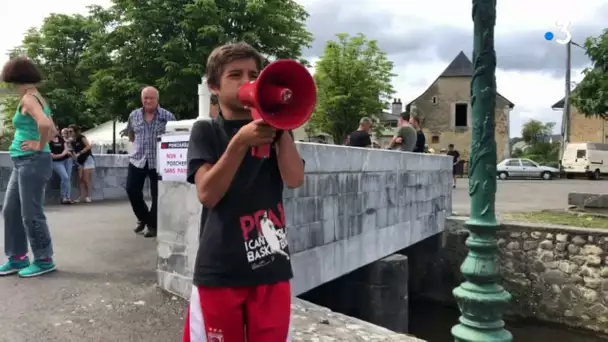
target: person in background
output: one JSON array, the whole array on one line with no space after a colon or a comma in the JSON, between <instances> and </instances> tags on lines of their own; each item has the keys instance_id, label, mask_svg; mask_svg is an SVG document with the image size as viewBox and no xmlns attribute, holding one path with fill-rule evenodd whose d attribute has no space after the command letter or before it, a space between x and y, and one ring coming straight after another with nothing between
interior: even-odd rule
<instances>
[{"instance_id":1,"label":"person in background","mask_svg":"<svg viewBox=\"0 0 608 342\"><path fill-rule=\"evenodd\" d=\"M53 161L53 168L60 178L60 182L61 204L72 204L71 193L71 176L73 165L73 160L68 148L68 144L61 135L57 134L53 138L49 143L51 154Z\"/></svg>"},{"instance_id":2,"label":"person in background","mask_svg":"<svg viewBox=\"0 0 608 342\"><path fill-rule=\"evenodd\" d=\"M141 92L142 107L135 110L130 113L125 131L133 145L133 152L130 157L128 169L126 189L133 211L139 222L133 232L140 234L147 226L147 232L143 235L150 238L157 236L157 213L158 191L157 156L157 138L165 133L167 122L176 120L174 115L159 105L159 91L153 87L145 87ZM147 177L150 182L150 191L152 202L149 209L144 199L143 188Z\"/></svg>"},{"instance_id":3,"label":"person in background","mask_svg":"<svg viewBox=\"0 0 608 342\"><path fill-rule=\"evenodd\" d=\"M83 201L86 203L90 203L92 194L92 175L95 168L95 161L91 151L92 146L86 137L82 133L80 127L76 125L70 125L69 128L72 134L72 139L71 143L73 151L72 155L78 169L79 187L79 199L75 201L77 203Z\"/></svg>"},{"instance_id":4,"label":"person in background","mask_svg":"<svg viewBox=\"0 0 608 342\"><path fill-rule=\"evenodd\" d=\"M417 138L415 147L413 151L411 152L420 153L425 153L426 138L420 126L420 124L419 120L416 116L412 115L410 115L409 122L412 126L417 132Z\"/></svg>"},{"instance_id":5,"label":"person in background","mask_svg":"<svg viewBox=\"0 0 608 342\"><path fill-rule=\"evenodd\" d=\"M410 134L407 133L411 131L407 127L412 125L409 124L409 113L405 112L401 114L398 123L398 128L397 132L390 142L387 148L392 150L396 150L409 151L408 149L411 144L405 140L412 139Z\"/></svg>"},{"instance_id":6,"label":"person in background","mask_svg":"<svg viewBox=\"0 0 608 342\"><path fill-rule=\"evenodd\" d=\"M70 153L70 157L73 157L72 137L73 133L71 129L69 128L63 128L61 131L61 136L67 144L69 155Z\"/></svg>"},{"instance_id":7,"label":"person in background","mask_svg":"<svg viewBox=\"0 0 608 342\"><path fill-rule=\"evenodd\" d=\"M71 135L69 131L69 128L65 128L61 129L61 136L67 144L68 143L71 141Z\"/></svg>"},{"instance_id":8,"label":"person in background","mask_svg":"<svg viewBox=\"0 0 608 342\"><path fill-rule=\"evenodd\" d=\"M358 130L354 131L348 137L347 146L358 147L371 147L372 145L371 137L370 132L372 128L372 120L367 117L363 117L360 121Z\"/></svg>"},{"instance_id":9,"label":"person in background","mask_svg":"<svg viewBox=\"0 0 608 342\"><path fill-rule=\"evenodd\" d=\"M39 92L37 86L42 80L41 74L32 61L25 57L17 57L8 61L3 68L0 81L16 86L20 100L12 121L15 131L13 140L9 148L9 154L14 165L8 183L3 205L4 229L4 248L8 260L0 266L0 276L16 274L25 278L37 276L55 271L56 266L53 260L53 249L51 236L44 211L45 188L52 175L53 163L48 142L56 134L49 105ZM28 256L28 239L35 260L31 264Z\"/></svg>"},{"instance_id":10,"label":"person in background","mask_svg":"<svg viewBox=\"0 0 608 342\"><path fill-rule=\"evenodd\" d=\"M459 152L454 149L454 145L449 143L448 148L447 155L452 156L453 158L453 174L452 172L453 180L453 188L457 187L456 186L456 176L459 170L460 160L460 156Z\"/></svg>"}]
</instances>

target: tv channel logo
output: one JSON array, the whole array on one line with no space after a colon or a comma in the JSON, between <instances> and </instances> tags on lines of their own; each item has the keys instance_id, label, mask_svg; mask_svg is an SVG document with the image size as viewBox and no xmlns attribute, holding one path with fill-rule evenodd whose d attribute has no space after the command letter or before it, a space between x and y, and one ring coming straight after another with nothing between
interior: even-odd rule
<instances>
[{"instance_id":1,"label":"tv channel logo","mask_svg":"<svg viewBox=\"0 0 608 342\"><path fill-rule=\"evenodd\" d=\"M570 22L561 22L557 21L556 23L557 31L560 37L556 37L556 34L550 31L546 32L544 35L545 40L550 41L555 40L559 44L564 45L570 43L572 39L572 36L570 30Z\"/></svg>"}]
</instances>

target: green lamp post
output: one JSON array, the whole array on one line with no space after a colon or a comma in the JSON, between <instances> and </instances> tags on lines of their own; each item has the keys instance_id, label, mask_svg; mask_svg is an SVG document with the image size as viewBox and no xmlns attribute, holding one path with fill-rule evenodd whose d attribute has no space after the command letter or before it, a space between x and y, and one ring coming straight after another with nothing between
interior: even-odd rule
<instances>
[{"instance_id":1,"label":"green lamp post","mask_svg":"<svg viewBox=\"0 0 608 342\"><path fill-rule=\"evenodd\" d=\"M473 56L474 70L471 83L471 99L473 120L472 141L469 164L469 193L471 197L470 219L466 223L471 234L466 242L469 252L460 269L467 280L453 291L461 313L458 324L451 329L456 342L512 342L512 334L505 330L502 314L511 298L510 294L497 284L498 276L496 232L499 227L495 213L496 173L497 157L496 153L495 126L496 80L495 81L496 56L494 48L494 29L496 18L496 0L473 0L472 16L474 23L474 45Z\"/></svg>"}]
</instances>

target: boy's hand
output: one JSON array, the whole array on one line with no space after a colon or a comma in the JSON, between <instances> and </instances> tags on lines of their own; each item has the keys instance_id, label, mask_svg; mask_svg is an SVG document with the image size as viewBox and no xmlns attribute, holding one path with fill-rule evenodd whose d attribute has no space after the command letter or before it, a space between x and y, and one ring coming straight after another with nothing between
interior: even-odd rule
<instances>
[{"instance_id":1,"label":"boy's hand","mask_svg":"<svg viewBox=\"0 0 608 342\"><path fill-rule=\"evenodd\" d=\"M267 124L261 119L252 122L242 127L237 133L236 137L238 141L248 146L258 146L267 144L271 144L274 140L277 130L271 126Z\"/></svg>"}]
</instances>

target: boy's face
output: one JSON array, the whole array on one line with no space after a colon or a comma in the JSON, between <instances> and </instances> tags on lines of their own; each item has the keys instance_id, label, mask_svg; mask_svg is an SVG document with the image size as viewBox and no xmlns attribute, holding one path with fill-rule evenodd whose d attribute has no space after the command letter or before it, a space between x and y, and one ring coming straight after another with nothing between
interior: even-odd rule
<instances>
[{"instance_id":1,"label":"boy's face","mask_svg":"<svg viewBox=\"0 0 608 342\"><path fill-rule=\"evenodd\" d=\"M225 106L234 111L238 111L244 108L243 104L238 100L238 93L240 86L257 78L259 71L254 59L243 59L241 60L236 60L225 65L220 80L219 88L211 87L211 90L217 95L219 103L223 106Z\"/></svg>"}]
</instances>

